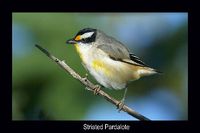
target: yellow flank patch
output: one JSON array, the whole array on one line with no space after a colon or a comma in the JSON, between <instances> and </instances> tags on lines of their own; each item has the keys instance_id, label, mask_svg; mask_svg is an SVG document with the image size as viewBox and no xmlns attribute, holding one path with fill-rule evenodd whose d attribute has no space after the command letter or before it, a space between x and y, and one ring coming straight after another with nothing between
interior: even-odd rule
<instances>
[{"instance_id":1,"label":"yellow flank patch","mask_svg":"<svg viewBox=\"0 0 200 133\"><path fill-rule=\"evenodd\" d=\"M81 37L79 34L78 36L76 36L75 40L78 41L82 38Z\"/></svg>"},{"instance_id":2,"label":"yellow flank patch","mask_svg":"<svg viewBox=\"0 0 200 133\"><path fill-rule=\"evenodd\" d=\"M97 71L102 71L104 74L109 75L110 75L110 70L108 68L107 64L106 64L101 60L94 60L92 63L92 67Z\"/></svg>"}]
</instances>

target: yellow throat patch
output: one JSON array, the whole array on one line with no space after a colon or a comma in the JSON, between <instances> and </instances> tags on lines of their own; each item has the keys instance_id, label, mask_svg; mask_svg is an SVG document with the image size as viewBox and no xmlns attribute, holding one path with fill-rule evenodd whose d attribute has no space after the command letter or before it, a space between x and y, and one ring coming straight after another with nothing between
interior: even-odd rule
<instances>
[{"instance_id":1,"label":"yellow throat patch","mask_svg":"<svg viewBox=\"0 0 200 133\"><path fill-rule=\"evenodd\" d=\"M83 57L81 52L80 51L79 45L78 44L74 44L74 45L76 49L76 50L80 56L81 60L83 60Z\"/></svg>"}]
</instances>

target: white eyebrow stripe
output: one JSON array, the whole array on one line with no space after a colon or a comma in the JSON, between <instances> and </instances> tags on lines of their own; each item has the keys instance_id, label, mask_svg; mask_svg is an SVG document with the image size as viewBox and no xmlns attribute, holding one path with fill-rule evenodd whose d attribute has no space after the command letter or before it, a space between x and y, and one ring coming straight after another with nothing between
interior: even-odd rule
<instances>
[{"instance_id":1,"label":"white eyebrow stripe","mask_svg":"<svg viewBox=\"0 0 200 133\"><path fill-rule=\"evenodd\" d=\"M94 33L95 32L86 32L88 33L84 33L84 34L80 36L82 40L82 38L87 38L91 37Z\"/></svg>"}]
</instances>

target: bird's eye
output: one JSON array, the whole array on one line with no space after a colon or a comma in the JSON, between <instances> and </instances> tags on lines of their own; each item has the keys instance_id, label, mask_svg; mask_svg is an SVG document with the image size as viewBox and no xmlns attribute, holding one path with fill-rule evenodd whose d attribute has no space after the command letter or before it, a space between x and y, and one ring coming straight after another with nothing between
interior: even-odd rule
<instances>
[{"instance_id":1,"label":"bird's eye","mask_svg":"<svg viewBox=\"0 0 200 133\"><path fill-rule=\"evenodd\" d=\"M82 38L81 40L82 42L86 42L86 38Z\"/></svg>"}]
</instances>

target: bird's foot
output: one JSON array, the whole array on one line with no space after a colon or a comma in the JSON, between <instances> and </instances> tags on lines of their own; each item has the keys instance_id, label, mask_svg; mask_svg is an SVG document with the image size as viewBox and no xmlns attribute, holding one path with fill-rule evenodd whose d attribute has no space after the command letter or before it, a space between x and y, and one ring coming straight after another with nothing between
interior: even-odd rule
<instances>
[{"instance_id":1,"label":"bird's foot","mask_svg":"<svg viewBox=\"0 0 200 133\"><path fill-rule=\"evenodd\" d=\"M119 109L118 112L120 112L123 108L125 104L124 103L124 99L123 99L120 101L119 102L117 105L117 109Z\"/></svg>"},{"instance_id":2,"label":"bird's foot","mask_svg":"<svg viewBox=\"0 0 200 133\"><path fill-rule=\"evenodd\" d=\"M99 88L102 88L98 85L95 85L94 90L94 95L98 95L100 90L102 90Z\"/></svg>"}]
</instances>

